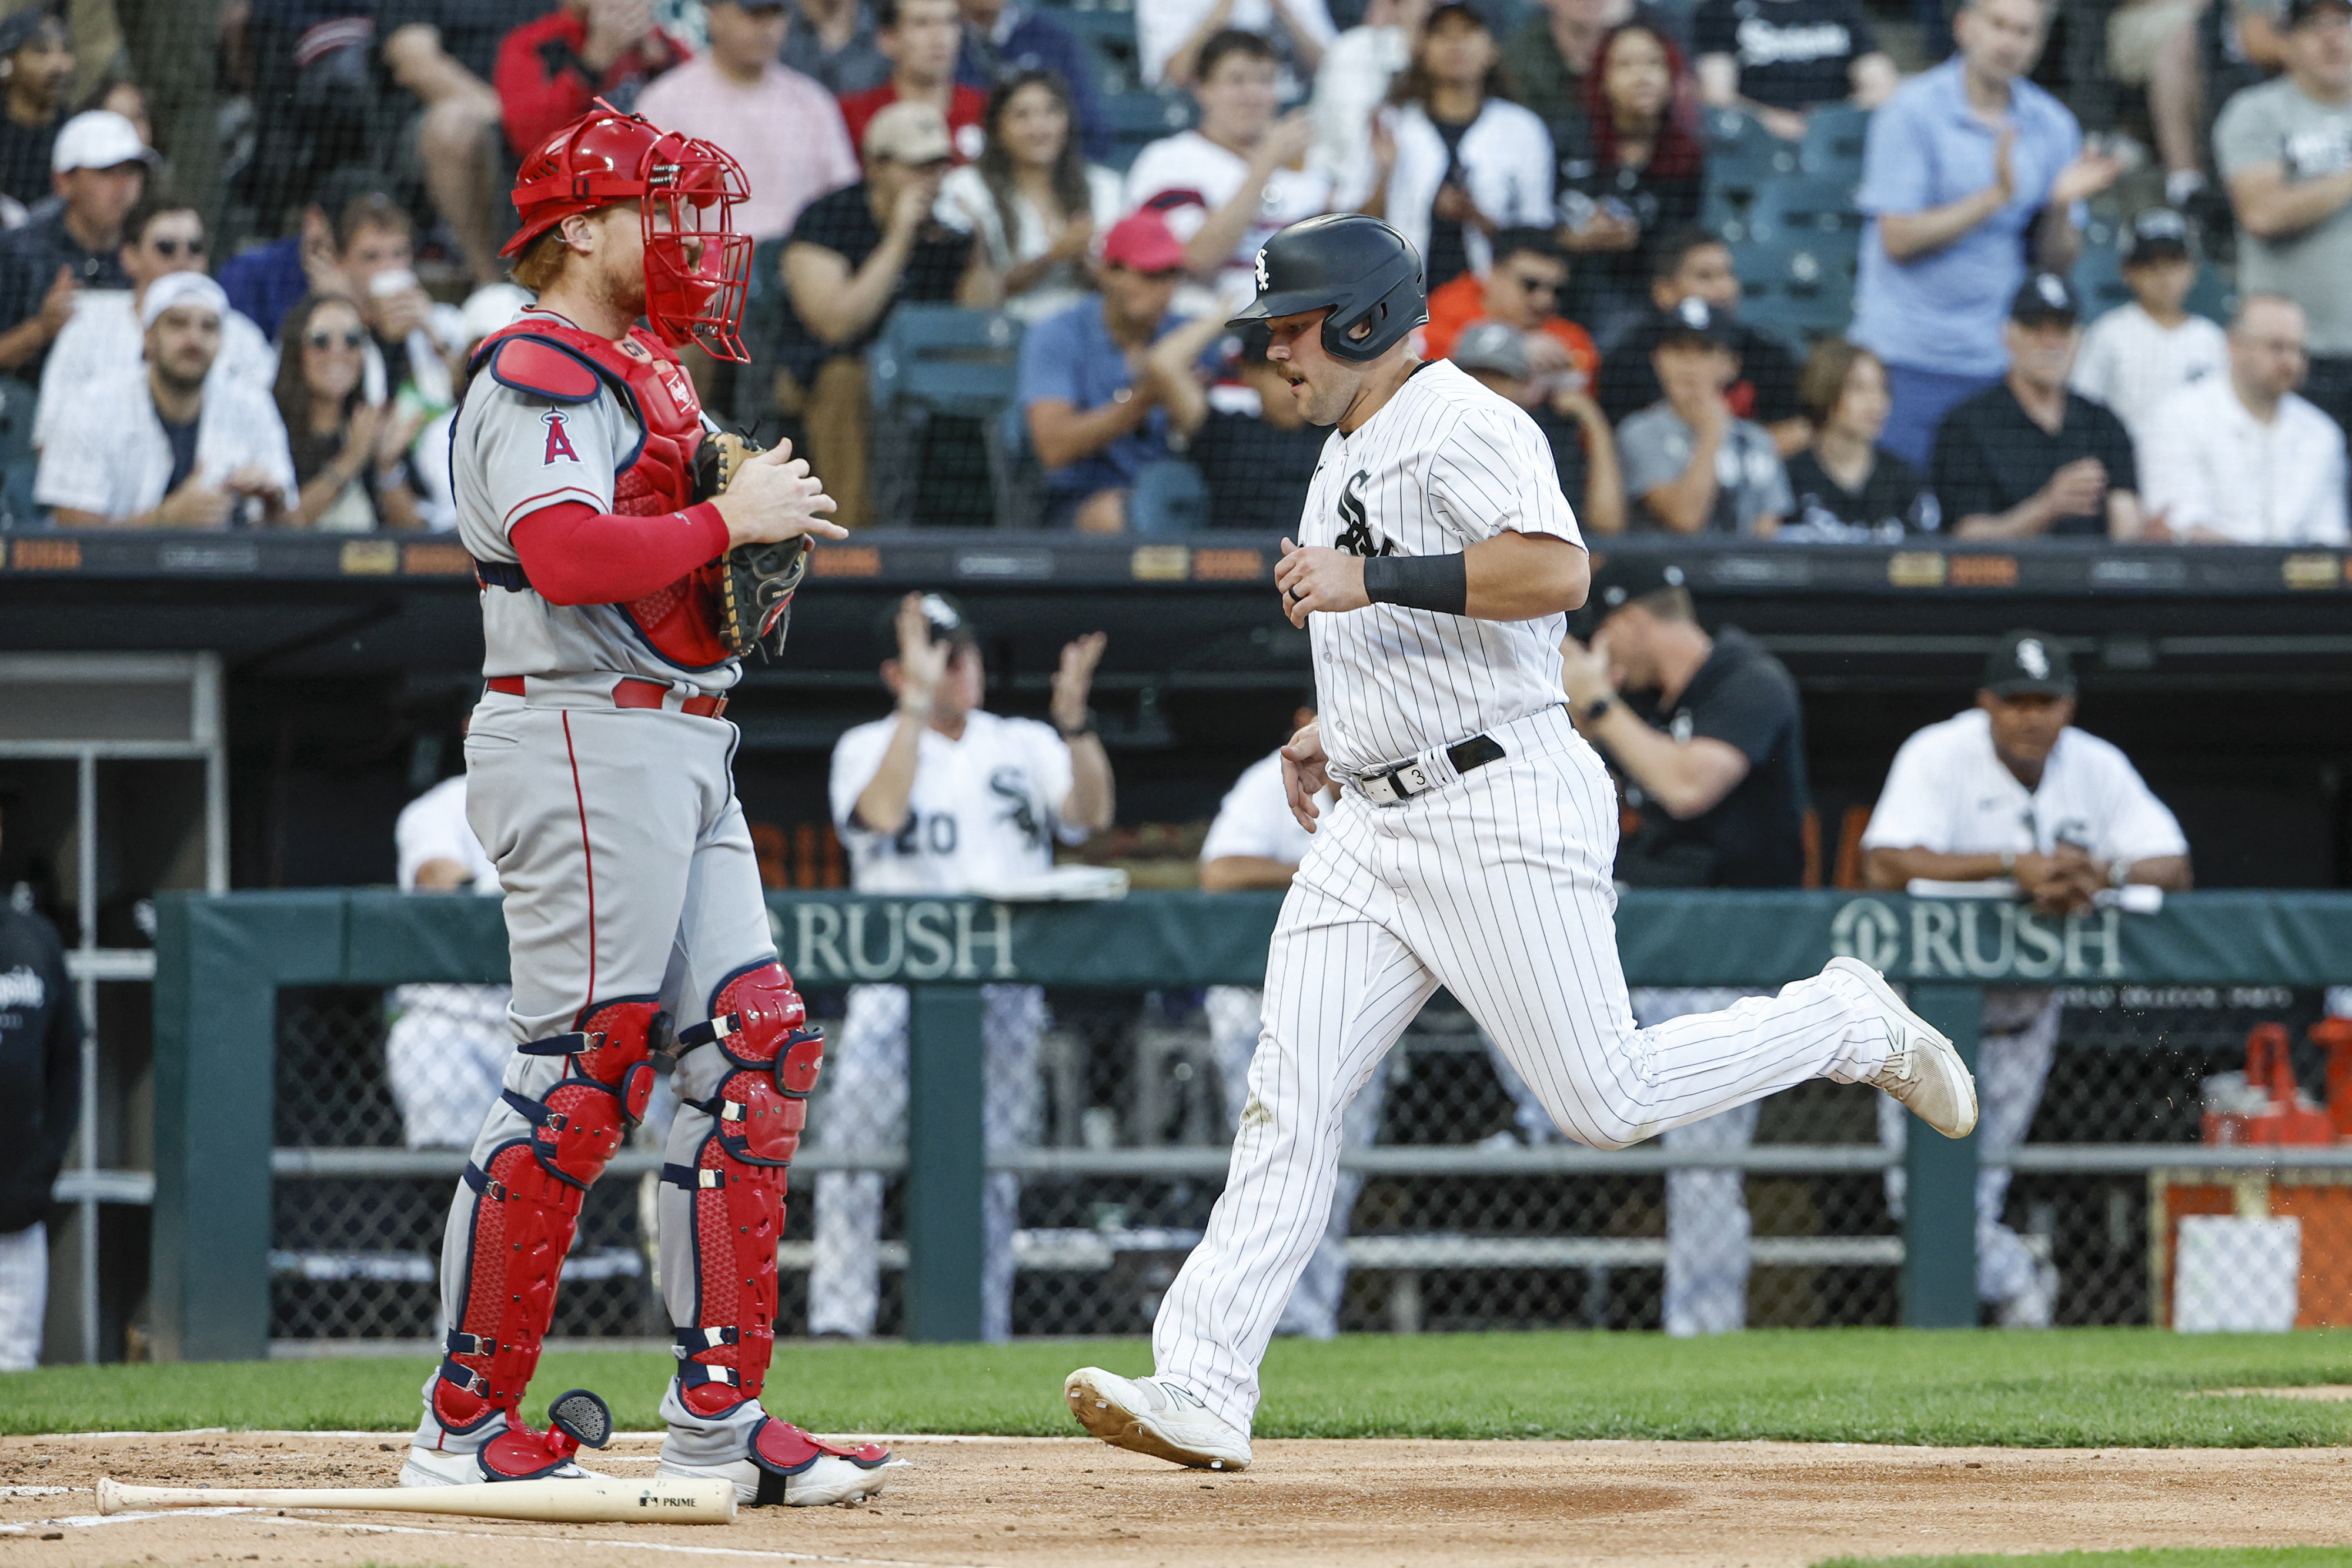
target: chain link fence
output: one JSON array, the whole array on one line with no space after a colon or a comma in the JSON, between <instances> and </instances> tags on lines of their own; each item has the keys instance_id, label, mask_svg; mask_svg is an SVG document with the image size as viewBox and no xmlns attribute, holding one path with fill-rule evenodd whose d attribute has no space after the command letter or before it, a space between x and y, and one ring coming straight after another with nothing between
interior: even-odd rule
<instances>
[{"instance_id":1,"label":"chain link fence","mask_svg":"<svg viewBox=\"0 0 2352 1568\"><path fill-rule=\"evenodd\" d=\"M1897 1322L1901 1223L1885 1171L1871 1161L1881 1135L1875 1092L1817 1081L1759 1103L1749 1153L1716 1139L1717 1166L1665 1171L1675 1151L1626 1158L1626 1171L1523 1168L1538 1150L1581 1161L1520 1098L1468 1016L1440 994L1381 1069L1372 1145L1353 1155L1353 1198L1333 1239L1350 1264L1316 1333L1665 1327L1677 1295L1697 1327L1848 1326ZM435 1270L459 1146L491 1100L505 1047L497 987L288 989L279 999L276 1130L283 1150L378 1151L384 1175L285 1174L275 1188L272 1333L278 1341L425 1340L440 1333ZM2165 1292L2179 1215L2243 1215L2242 1182L2217 1172L2040 1168L2032 1146L2196 1147L2212 1079L2244 1068L2250 1031L2284 1024L2296 1080L2316 1100L2328 1061L2306 1032L2324 1014L2320 992L2216 988L2084 988L2067 990L2020 1168L1980 1224L1980 1253L2015 1249L2034 1299L1989 1299L1986 1321L2122 1325L2170 1321ZM1221 1190L1230 1110L1210 1015L1199 993L1055 992L1036 1060L1014 1249L1012 1326L1016 1334L1142 1333ZM650 1256L646 1170L659 1158L647 1129L588 1197L552 1331L557 1336L643 1338L667 1333ZM815 1183L796 1179L782 1248L782 1329L804 1332ZM889 1177L882 1213L878 1334L902 1328L902 1182ZM838 1030L844 994L815 992L812 1009ZM2352 1190L2316 1172L2309 1184L2352 1203ZM2304 1245L2333 1247L2323 1224ZM2016 1239L1986 1238L1994 1218ZM1719 1169L1742 1157L1766 1168Z\"/></svg>"}]
</instances>

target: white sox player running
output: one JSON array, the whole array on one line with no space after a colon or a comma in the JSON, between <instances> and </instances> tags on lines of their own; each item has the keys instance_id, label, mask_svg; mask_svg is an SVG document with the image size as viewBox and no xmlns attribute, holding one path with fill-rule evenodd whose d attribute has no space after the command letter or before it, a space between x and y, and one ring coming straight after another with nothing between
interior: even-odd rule
<instances>
[{"instance_id":1,"label":"white sox player running","mask_svg":"<svg viewBox=\"0 0 2352 1568\"><path fill-rule=\"evenodd\" d=\"M1263 319L1307 420L1336 427L1276 577L1289 619L1311 632L1320 716L1284 749L1294 809L1317 832L1286 901L1269 951L1264 1029L1223 1197L1157 1314L1150 1378L1081 1368L1064 1389L1080 1425L1115 1445L1205 1469L1245 1467L1262 1355L1286 1298L1325 1230L1344 1109L1428 997L1442 984L1471 1011L1572 1138L1618 1149L1815 1076L1880 1085L1947 1135L1966 1135L1977 1114L1973 1086L1952 1045L1907 1009L1874 971L1846 957L1768 998L1642 1030L1633 1020L1613 938L1615 795L1600 759L1576 733L1560 701L1558 647L1589 583L1588 559L1542 437L1527 415L1448 363L1414 361L1408 335L1425 315L1419 256L1379 220L1345 214L1293 225L1259 254L1257 299L1240 319ZM1320 814L1311 798L1330 780L1342 786L1337 806Z\"/></svg>"},{"instance_id":2,"label":"white sox player running","mask_svg":"<svg viewBox=\"0 0 2352 1568\"><path fill-rule=\"evenodd\" d=\"M672 346L693 340L733 360L751 242L731 233L730 206L745 194L740 170L726 153L599 105L525 158L516 189L518 279L540 291L540 306L483 343L451 440L461 535L482 580L487 682L467 739L468 819L499 873L511 952L513 1055L452 1201L441 1262L447 1354L424 1386L425 1410L399 1479L415 1486L582 1475L572 1454L610 1436L610 1411L585 1391L559 1396L545 1433L520 1416L584 1197L648 1102L653 1049L674 1049L679 1108L669 1127L657 1207L664 1296L677 1332L661 1473L728 1479L747 1503L831 1503L878 1491L884 1450L831 1448L765 1411L786 1176L823 1050L771 942L754 853L730 775L738 733L722 714L740 664L719 633L718 561L735 544L840 534L817 481L782 448L743 463L723 497L696 504L694 464L707 426Z\"/></svg>"}]
</instances>

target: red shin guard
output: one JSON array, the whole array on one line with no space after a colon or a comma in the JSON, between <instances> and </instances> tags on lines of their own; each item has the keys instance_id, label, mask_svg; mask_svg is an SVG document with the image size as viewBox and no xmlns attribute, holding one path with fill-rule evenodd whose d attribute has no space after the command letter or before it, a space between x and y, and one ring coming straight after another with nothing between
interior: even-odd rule
<instances>
[{"instance_id":1,"label":"red shin guard","mask_svg":"<svg viewBox=\"0 0 2352 1568\"><path fill-rule=\"evenodd\" d=\"M693 1326L677 1331L684 1403L698 1416L716 1416L759 1395L772 1357L777 1296L775 1255L783 1220L788 1164L795 1152L822 1056L822 1034L805 1024L805 1009L782 967L772 960L735 976L713 997L711 1021L679 1031L682 1048L716 1044L730 1066L710 1099L692 1103L714 1119L690 1166L666 1166L663 1179L688 1190L693 1200L696 1305Z\"/></svg>"},{"instance_id":2,"label":"red shin guard","mask_svg":"<svg viewBox=\"0 0 2352 1568\"><path fill-rule=\"evenodd\" d=\"M498 1474L518 1466L562 1464L569 1456L554 1437L528 1433L516 1414L535 1367L551 1314L562 1265L572 1243L583 1199L645 1108L653 1082L648 1040L657 1005L649 998L592 1005L579 1015L574 1032L521 1045L522 1054L566 1057L562 1076L541 1101L508 1090L502 1098L533 1127L530 1135L499 1145L482 1166L468 1165L464 1177L477 1194L458 1326L451 1334L432 1403L435 1417L449 1431L468 1431L501 1411L513 1429L484 1448L486 1468L498 1456ZM506 1455L518 1435L547 1451Z\"/></svg>"}]
</instances>

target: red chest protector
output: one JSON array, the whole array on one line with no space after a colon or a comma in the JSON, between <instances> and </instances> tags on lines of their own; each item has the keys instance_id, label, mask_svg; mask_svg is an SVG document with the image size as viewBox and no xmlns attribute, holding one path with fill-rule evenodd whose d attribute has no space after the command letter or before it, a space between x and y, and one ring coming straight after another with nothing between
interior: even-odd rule
<instances>
[{"instance_id":1,"label":"red chest protector","mask_svg":"<svg viewBox=\"0 0 2352 1568\"><path fill-rule=\"evenodd\" d=\"M641 328L616 343L549 316L532 314L488 337L474 352L471 367L510 387L559 402L583 403L607 391L616 397L640 425L639 446L624 459L614 476L614 512L643 517L684 509L694 504L694 461L706 432L693 384L670 349ZM722 571L716 560L642 598L616 606L655 653L688 673L709 671L730 663L734 656L719 638Z\"/></svg>"}]
</instances>

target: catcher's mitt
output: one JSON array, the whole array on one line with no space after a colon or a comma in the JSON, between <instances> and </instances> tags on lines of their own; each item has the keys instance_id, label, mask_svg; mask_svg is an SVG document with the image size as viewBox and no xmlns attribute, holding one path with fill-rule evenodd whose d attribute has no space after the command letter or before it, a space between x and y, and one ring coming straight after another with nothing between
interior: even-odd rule
<instances>
[{"instance_id":1,"label":"catcher's mitt","mask_svg":"<svg viewBox=\"0 0 2352 1568\"><path fill-rule=\"evenodd\" d=\"M719 639L739 658L757 648L767 658L780 657L786 637L793 595L806 570L812 543L805 536L782 541L740 545L716 562ZM730 432L707 433L697 453L695 466L695 500L706 500L724 492L743 463L761 449Z\"/></svg>"}]
</instances>

